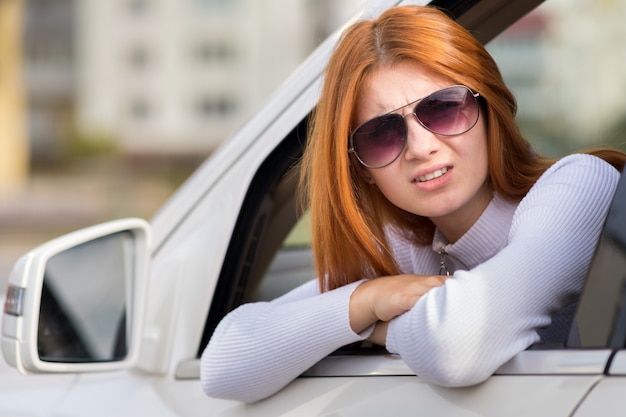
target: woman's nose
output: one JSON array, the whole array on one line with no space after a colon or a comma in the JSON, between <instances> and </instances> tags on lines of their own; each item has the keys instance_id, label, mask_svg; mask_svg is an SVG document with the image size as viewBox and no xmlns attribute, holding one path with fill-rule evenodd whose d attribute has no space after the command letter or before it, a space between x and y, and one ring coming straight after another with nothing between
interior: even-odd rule
<instances>
[{"instance_id":1,"label":"woman's nose","mask_svg":"<svg viewBox=\"0 0 626 417\"><path fill-rule=\"evenodd\" d=\"M436 135L424 127L419 121L414 113L405 115L405 120L407 132L407 136L406 151L404 157L407 159L427 159L439 150L441 146L441 141Z\"/></svg>"}]
</instances>

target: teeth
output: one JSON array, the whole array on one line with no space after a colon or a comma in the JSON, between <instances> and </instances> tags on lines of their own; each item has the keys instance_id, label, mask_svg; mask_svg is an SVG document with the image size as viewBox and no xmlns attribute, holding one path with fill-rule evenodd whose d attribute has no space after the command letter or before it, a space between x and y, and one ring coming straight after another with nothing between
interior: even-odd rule
<instances>
[{"instance_id":1,"label":"teeth","mask_svg":"<svg viewBox=\"0 0 626 417\"><path fill-rule=\"evenodd\" d=\"M447 172L447 168L443 168L438 170L434 172L421 176L419 176L419 181L422 182L428 181L441 176Z\"/></svg>"}]
</instances>

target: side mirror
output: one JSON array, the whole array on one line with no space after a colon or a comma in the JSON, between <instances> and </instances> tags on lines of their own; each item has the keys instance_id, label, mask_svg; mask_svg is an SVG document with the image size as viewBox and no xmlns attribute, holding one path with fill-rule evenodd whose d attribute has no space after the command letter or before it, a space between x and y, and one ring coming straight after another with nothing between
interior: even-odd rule
<instances>
[{"instance_id":1,"label":"side mirror","mask_svg":"<svg viewBox=\"0 0 626 417\"><path fill-rule=\"evenodd\" d=\"M29 252L17 261L9 278L2 322L2 351L6 361L23 373L60 372L87 372L125 369L133 366L137 360L143 317L144 302L150 257L150 225L142 219L123 219L102 224L74 232L51 241Z\"/></svg>"}]
</instances>

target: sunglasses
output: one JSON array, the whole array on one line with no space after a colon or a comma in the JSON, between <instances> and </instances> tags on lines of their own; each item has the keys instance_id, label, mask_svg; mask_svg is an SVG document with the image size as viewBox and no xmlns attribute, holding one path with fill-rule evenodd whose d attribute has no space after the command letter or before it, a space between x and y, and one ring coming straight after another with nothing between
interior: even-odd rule
<instances>
[{"instance_id":1,"label":"sunglasses","mask_svg":"<svg viewBox=\"0 0 626 417\"><path fill-rule=\"evenodd\" d=\"M475 126L479 117L479 105L477 99L479 94L462 85L457 85L442 89L381 116L376 117L358 126L351 134L349 152L353 152L361 164L368 168L382 168L394 162L401 154L406 144L408 131L406 117L412 114L424 128L435 134L445 136L453 136L463 134ZM413 112L406 115L395 113L399 110L414 105Z\"/></svg>"}]
</instances>

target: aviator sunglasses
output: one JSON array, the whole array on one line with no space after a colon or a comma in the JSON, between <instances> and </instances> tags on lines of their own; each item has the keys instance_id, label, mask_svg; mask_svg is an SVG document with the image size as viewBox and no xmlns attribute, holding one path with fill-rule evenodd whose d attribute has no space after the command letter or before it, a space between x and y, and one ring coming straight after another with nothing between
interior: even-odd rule
<instances>
[{"instance_id":1,"label":"aviator sunglasses","mask_svg":"<svg viewBox=\"0 0 626 417\"><path fill-rule=\"evenodd\" d=\"M437 91L381 116L376 117L358 126L351 134L349 152L353 152L362 165L368 168L382 168L394 162L401 154L406 144L408 131L406 117L412 114L424 128L435 134L445 136L453 136L463 134L475 126L479 117L479 105L477 99L479 94L462 85L455 85ZM395 112L410 106L414 106L413 112L403 115Z\"/></svg>"}]
</instances>

